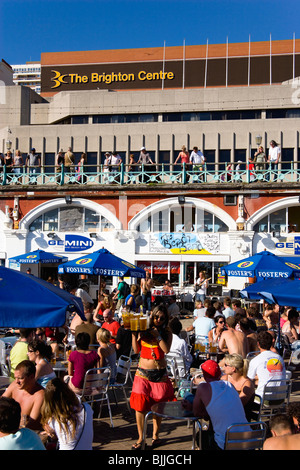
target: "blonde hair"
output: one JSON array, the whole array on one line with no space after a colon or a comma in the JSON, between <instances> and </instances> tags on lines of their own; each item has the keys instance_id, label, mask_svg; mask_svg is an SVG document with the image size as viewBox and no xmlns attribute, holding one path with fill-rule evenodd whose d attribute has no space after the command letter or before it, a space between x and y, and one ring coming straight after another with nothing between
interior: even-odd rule
<instances>
[{"instance_id":1,"label":"blonde hair","mask_svg":"<svg viewBox=\"0 0 300 470\"><path fill-rule=\"evenodd\" d=\"M105 343L109 343L111 338L111 334L110 331L104 328L99 328L96 333L96 337L99 342Z\"/></svg>"},{"instance_id":2,"label":"blonde hair","mask_svg":"<svg viewBox=\"0 0 300 470\"><path fill-rule=\"evenodd\" d=\"M248 369L249 365L249 361L247 359L243 359L243 357L236 353L232 353L234 354L229 354L225 355L225 362L229 365L236 368L237 373L238 372L246 378L247 376Z\"/></svg>"},{"instance_id":3,"label":"blonde hair","mask_svg":"<svg viewBox=\"0 0 300 470\"><path fill-rule=\"evenodd\" d=\"M132 294L133 294L139 291L139 286L135 284L133 284L132 286L131 284L130 291Z\"/></svg>"}]
</instances>

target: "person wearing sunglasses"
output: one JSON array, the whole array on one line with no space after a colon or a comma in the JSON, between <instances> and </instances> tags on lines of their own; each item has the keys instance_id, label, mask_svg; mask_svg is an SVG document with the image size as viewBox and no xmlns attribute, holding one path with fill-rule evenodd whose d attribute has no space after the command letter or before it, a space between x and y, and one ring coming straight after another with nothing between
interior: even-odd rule
<instances>
[{"instance_id":1,"label":"person wearing sunglasses","mask_svg":"<svg viewBox=\"0 0 300 470\"><path fill-rule=\"evenodd\" d=\"M162 304L153 309L150 318L149 329L144 332L132 332L132 346L135 354L140 353L140 361L134 379L130 401L131 408L135 410L138 435L138 440L131 448L135 450L141 449L143 438L143 432L145 416L150 410L155 403L175 400L173 386L167 374L165 354L170 351L172 340L172 333L168 326L169 320L168 312L166 306ZM160 417L153 415L153 429L152 448L156 447L159 443L159 432L161 421Z\"/></svg>"},{"instance_id":2,"label":"person wearing sunglasses","mask_svg":"<svg viewBox=\"0 0 300 470\"><path fill-rule=\"evenodd\" d=\"M248 378L247 375L249 363L248 359L243 359L241 355L234 353L225 355L222 368L224 370L224 374L221 378L221 380L229 381L234 387L237 391L244 407L245 413L248 420L250 421L251 415L251 411L255 395L255 389L253 381Z\"/></svg>"},{"instance_id":3,"label":"person wearing sunglasses","mask_svg":"<svg viewBox=\"0 0 300 470\"><path fill-rule=\"evenodd\" d=\"M210 343L213 342L218 343L223 332L225 328L225 319L223 315L218 315L214 317L214 319L216 326L209 331L208 334L208 339Z\"/></svg>"}]
</instances>

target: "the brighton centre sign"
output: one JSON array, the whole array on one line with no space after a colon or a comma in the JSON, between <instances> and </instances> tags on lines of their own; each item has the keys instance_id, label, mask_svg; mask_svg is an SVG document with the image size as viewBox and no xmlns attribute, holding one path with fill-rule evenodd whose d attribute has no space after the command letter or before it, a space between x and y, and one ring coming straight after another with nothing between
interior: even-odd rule
<instances>
[{"instance_id":1,"label":"the brighton centre sign","mask_svg":"<svg viewBox=\"0 0 300 470\"><path fill-rule=\"evenodd\" d=\"M42 63L41 70L41 89L42 93L50 92L55 93L60 91L110 89L136 89L187 88L208 86L212 87L228 85L236 86L249 84L254 85L270 83L270 58L267 54L261 56L243 57L222 57L205 59L199 58L184 60L175 60L139 62L97 63L65 64L53 64ZM272 58L272 83L280 83L291 78L293 74L293 64L291 56L278 54ZM300 54L295 54L295 72L300 75Z\"/></svg>"}]
</instances>

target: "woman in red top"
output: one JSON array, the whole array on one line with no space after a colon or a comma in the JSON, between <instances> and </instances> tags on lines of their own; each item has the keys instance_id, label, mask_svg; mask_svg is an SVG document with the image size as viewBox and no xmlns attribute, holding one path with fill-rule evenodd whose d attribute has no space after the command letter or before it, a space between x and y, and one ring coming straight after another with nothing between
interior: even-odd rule
<instances>
[{"instance_id":1,"label":"woman in red top","mask_svg":"<svg viewBox=\"0 0 300 470\"><path fill-rule=\"evenodd\" d=\"M168 326L169 318L167 309L164 305L160 305L154 308L150 318L150 328L144 332L132 332L132 346L135 354L140 353L140 359L137 371L134 379L130 401L131 408L136 411L136 418L138 433L138 441L131 447L134 449L140 449L142 444L145 415L155 403L175 400L173 386L167 374L165 356L170 350L172 339L172 333ZM161 421L160 417L153 415L153 429L152 448L158 443L158 438Z\"/></svg>"},{"instance_id":2,"label":"woman in red top","mask_svg":"<svg viewBox=\"0 0 300 470\"><path fill-rule=\"evenodd\" d=\"M185 146L182 146L181 152L179 153L177 158L174 164L175 164L175 166L180 158L181 160L182 165L184 163L188 164L189 162L189 153L186 148Z\"/></svg>"},{"instance_id":3,"label":"woman in red top","mask_svg":"<svg viewBox=\"0 0 300 470\"><path fill-rule=\"evenodd\" d=\"M95 350L89 350L90 338L90 334L83 332L78 334L75 338L76 350L72 351L68 359L68 375L64 379L68 384L71 389L75 394L81 394L84 382L85 374L87 370L95 368L99 366L100 358Z\"/></svg>"}]
</instances>

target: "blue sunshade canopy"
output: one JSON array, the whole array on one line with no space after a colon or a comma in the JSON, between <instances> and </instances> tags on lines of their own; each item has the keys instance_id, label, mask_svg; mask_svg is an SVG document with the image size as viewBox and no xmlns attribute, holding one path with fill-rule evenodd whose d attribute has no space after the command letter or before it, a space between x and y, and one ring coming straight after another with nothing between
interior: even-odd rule
<instances>
[{"instance_id":1,"label":"blue sunshade canopy","mask_svg":"<svg viewBox=\"0 0 300 470\"><path fill-rule=\"evenodd\" d=\"M66 322L66 318L67 312L75 312L79 314L82 319L85 320L83 305L81 299L72 295L64 290L34 276L23 273L4 267L0 267L0 327L11 328L62 327Z\"/></svg>"},{"instance_id":2,"label":"blue sunshade canopy","mask_svg":"<svg viewBox=\"0 0 300 470\"><path fill-rule=\"evenodd\" d=\"M144 269L138 267L116 256L107 250L105 249L101 249L91 254L88 254L76 259L67 262L58 266L58 273L69 273L90 274L110 276L145 278L146 274Z\"/></svg>"},{"instance_id":3,"label":"blue sunshade canopy","mask_svg":"<svg viewBox=\"0 0 300 470\"><path fill-rule=\"evenodd\" d=\"M300 308L300 279L291 280L293 279L266 279L253 284L244 289L240 291L241 296L248 299L263 299L270 303L274 303L283 306L291 306L296 308Z\"/></svg>"},{"instance_id":4,"label":"blue sunshade canopy","mask_svg":"<svg viewBox=\"0 0 300 470\"><path fill-rule=\"evenodd\" d=\"M17 262L21 264L26 264L47 263L51 264L49 263L57 264L62 263L68 261L68 258L64 256L60 256L47 252L43 250L37 250L32 252L20 255L10 258L8 259L11 261Z\"/></svg>"},{"instance_id":5,"label":"blue sunshade canopy","mask_svg":"<svg viewBox=\"0 0 300 470\"><path fill-rule=\"evenodd\" d=\"M277 278L284 279L289 279L292 275L299 276L300 274L300 265L292 263L292 258L279 257L267 251L263 251L250 257L230 264L221 268L222 275L241 277L254 277L268 279L268 278L277 279Z\"/></svg>"}]
</instances>

